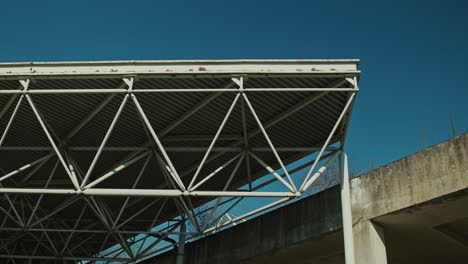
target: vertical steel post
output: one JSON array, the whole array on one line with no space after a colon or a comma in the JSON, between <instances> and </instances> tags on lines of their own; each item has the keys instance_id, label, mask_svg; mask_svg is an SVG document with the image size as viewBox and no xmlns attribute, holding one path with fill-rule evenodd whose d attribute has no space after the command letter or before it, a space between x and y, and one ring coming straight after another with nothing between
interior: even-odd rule
<instances>
[{"instance_id":1,"label":"vertical steel post","mask_svg":"<svg viewBox=\"0 0 468 264\"><path fill-rule=\"evenodd\" d=\"M341 190L342 219L343 229L344 244L345 254L345 264L355 264L354 243L353 239L352 220L351 202L350 197L349 177L348 162L346 153L343 150L340 155L340 168Z\"/></svg>"},{"instance_id":2,"label":"vertical steel post","mask_svg":"<svg viewBox=\"0 0 468 264\"><path fill-rule=\"evenodd\" d=\"M185 245L186 235L186 228L185 219L182 219L180 228L179 237L179 244L176 261L176 264L184 264Z\"/></svg>"}]
</instances>

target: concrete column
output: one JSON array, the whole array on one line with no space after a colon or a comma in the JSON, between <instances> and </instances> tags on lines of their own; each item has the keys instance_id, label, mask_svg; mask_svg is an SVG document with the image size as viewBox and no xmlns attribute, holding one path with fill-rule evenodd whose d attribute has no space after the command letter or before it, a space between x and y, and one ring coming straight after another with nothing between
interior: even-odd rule
<instances>
[{"instance_id":1,"label":"concrete column","mask_svg":"<svg viewBox=\"0 0 468 264\"><path fill-rule=\"evenodd\" d=\"M355 246L355 253L356 263L363 264L373 264L377 263L382 264L387 264L387 260L386 249L384 239L384 229L380 226L374 222L370 220L365 220L355 225L353 231Z\"/></svg>"}]
</instances>

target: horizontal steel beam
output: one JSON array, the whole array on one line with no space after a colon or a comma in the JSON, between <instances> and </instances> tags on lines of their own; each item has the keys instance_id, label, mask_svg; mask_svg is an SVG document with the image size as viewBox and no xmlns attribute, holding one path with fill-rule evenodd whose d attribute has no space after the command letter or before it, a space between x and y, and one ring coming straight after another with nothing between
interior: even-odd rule
<instances>
[{"instance_id":1,"label":"horizontal steel beam","mask_svg":"<svg viewBox=\"0 0 468 264\"><path fill-rule=\"evenodd\" d=\"M204 93L219 92L241 92L239 91L248 92L356 92L357 88L314 88L310 87L304 88L286 88L281 87L277 88L243 88L243 90L239 90L238 88L182 88L178 89L174 88L170 89L135 89L130 92L126 89L117 88L113 89L30 89L26 91L22 90L0 90L0 94L116 94L139 93L185 93L200 92Z\"/></svg>"},{"instance_id":2,"label":"horizontal steel beam","mask_svg":"<svg viewBox=\"0 0 468 264\"><path fill-rule=\"evenodd\" d=\"M116 78L131 75L158 77L163 77L168 78L179 75L188 75L192 78L196 75L207 77L214 75L251 74L283 74L316 75L359 74L358 64L360 60L192 60L190 61L112 61L78 62L39 62L17 63L0 63L0 78L20 76L32 76L36 78L51 78L56 77L65 78L85 76L88 78L95 76L105 76L109 78Z\"/></svg>"},{"instance_id":3,"label":"horizontal steel beam","mask_svg":"<svg viewBox=\"0 0 468 264\"><path fill-rule=\"evenodd\" d=\"M28 188L0 188L0 193L13 194L38 194L61 195L75 195L98 196L125 196L162 197L171 197L192 196L215 197L295 197L300 196L300 193L284 192L259 192L237 191L187 191L183 192L179 190L159 189L113 189L91 188L83 190L63 189L50 189Z\"/></svg>"},{"instance_id":4,"label":"horizontal steel beam","mask_svg":"<svg viewBox=\"0 0 468 264\"><path fill-rule=\"evenodd\" d=\"M85 229L87 230L81 229L68 229L46 228L20 228L0 227L0 231L26 232L44 232L67 233L85 233L106 234L110 232L107 230L99 230ZM180 232L178 231L169 232L165 231L160 231L134 230L128 231L130 230L115 230L114 233L126 234L139 235L137 234L160 235L171 235L180 234ZM184 232L184 234L194 235L198 233L192 232Z\"/></svg>"},{"instance_id":5,"label":"horizontal steel beam","mask_svg":"<svg viewBox=\"0 0 468 264\"><path fill-rule=\"evenodd\" d=\"M52 260L73 261L107 261L125 263L129 261L131 259L127 258L110 258L88 257L69 257L63 256L65 257L53 256L40 256L24 255L2 254L0 254L0 258L15 259L21 259L42 260Z\"/></svg>"},{"instance_id":6,"label":"horizontal steel beam","mask_svg":"<svg viewBox=\"0 0 468 264\"><path fill-rule=\"evenodd\" d=\"M0 151L50 151L54 149L51 147L43 146L0 146ZM274 147L279 152L309 152L316 151L322 149L319 147ZM104 147L102 151L117 152L126 152L141 151L150 150L150 147ZM166 152L206 152L208 148L204 147L165 147ZM211 151L218 152L241 152L245 150L243 147L213 147ZM89 151L93 152L97 151L100 147L74 146L69 146L64 149L72 151ZM272 148L264 147L254 147L250 149L255 152L270 152ZM338 148L332 147L328 147L325 151L333 151Z\"/></svg>"}]
</instances>

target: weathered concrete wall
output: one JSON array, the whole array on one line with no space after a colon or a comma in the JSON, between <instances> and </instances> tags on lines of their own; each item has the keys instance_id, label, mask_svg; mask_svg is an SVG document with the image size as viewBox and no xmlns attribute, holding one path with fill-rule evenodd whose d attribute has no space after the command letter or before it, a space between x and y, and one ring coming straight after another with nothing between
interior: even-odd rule
<instances>
[{"instance_id":1,"label":"weathered concrete wall","mask_svg":"<svg viewBox=\"0 0 468 264\"><path fill-rule=\"evenodd\" d=\"M256 256L260 253L267 254L292 244L297 243L306 239L317 238L324 234L341 228L341 209L339 192L339 188L335 187L328 190L295 202L283 207L245 222L223 231L186 245L186 263L238 263L243 259L247 259ZM158 258L157 263L175 263L172 254L167 254Z\"/></svg>"},{"instance_id":2,"label":"weathered concrete wall","mask_svg":"<svg viewBox=\"0 0 468 264\"><path fill-rule=\"evenodd\" d=\"M354 220L365 219L370 219L424 202L468 188L468 133L451 140L437 145L382 167L356 178L351 181L351 189L353 213Z\"/></svg>"},{"instance_id":3,"label":"weathered concrete wall","mask_svg":"<svg viewBox=\"0 0 468 264\"><path fill-rule=\"evenodd\" d=\"M375 170L369 173L353 179L351 183L351 190L354 222L364 221L418 204L468 188L468 133L453 140L435 146ZM339 189L335 187L283 207L216 234L188 244L186 248L186 263L238 263L256 256L270 254L282 248L323 236L341 230L341 209ZM173 263L173 253L168 253L145 263Z\"/></svg>"},{"instance_id":4,"label":"weathered concrete wall","mask_svg":"<svg viewBox=\"0 0 468 264\"><path fill-rule=\"evenodd\" d=\"M312 238L317 238L323 234L341 228L340 200L338 188L333 188L329 190L296 202L268 213L226 230L189 244L186 247L186 263L238 263L242 259L257 256L259 252L266 254L295 243ZM157 262L160 263L174 263L171 256L167 262Z\"/></svg>"}]
</instances>

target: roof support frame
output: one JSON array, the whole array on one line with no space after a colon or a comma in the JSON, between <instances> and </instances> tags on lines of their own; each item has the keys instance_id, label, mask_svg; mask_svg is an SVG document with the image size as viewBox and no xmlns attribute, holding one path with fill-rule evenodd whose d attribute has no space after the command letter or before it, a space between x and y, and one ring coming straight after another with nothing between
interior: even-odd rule
<instances>
[{"instance_id":1,"label":"roof support frame","mask_svg":"<svg viewBox=\"0 0 468 264\"><path fill-rule=\"evenodd\" d=\"M159 241L168 236L180 232L177 225L172 225L170 229L160 231L146 230L123 230L126 225L139 218L141 214L164 197L164 203L172 197L181 215L191 221L198 231L186 234L191 237L215 231L296 198L309 188L343 150L329 145L338 132L343 146L347 128L343 121L348 122L357 89L357 71L347 70L343 72L327 72L302 74L287 72L270 74L278 76L326 76L336 78L327 84L321 80L322 87L297 88L293 87L244 87L248 74L263 74L263 78L270 78L263 73L231 73L232 80L223 88L192 88L182 87L133 89L134 81L151 76L144 74L116 74L111 77L122 79L122 85L113 89L76 89L38 89L29 86L31 78L48 79L49 76L33 74L19 78L22 89L0 90L0 95L12 95L0 112L2 117L16 101L15 109L0 139L0 151L47 151L49 154L1 177L0 181L7 180L16 183L12 177L32 167L31 172L24 178L22 184L15 187L0 187L0 192L11 205L3 211L15 213L4 216L4 221L13 218L20 223L20 227L1 226L0 231L22 231L28 234L40 233L39 240L47 239L54 254L63 260L79 260L72 255L82 251L76 249L97 234L105 234L106 238L101 246L101 250L108 246L108 237L113 237L120 247L117 251L102 255L86 256L80 260L90 259L112 261L119 260L120 253L125 251L129 258L121 258L128 261L152 255L155 244L144 248L142 243L137 250L133 248L138 239L126 239L137 233L146 235L140 242L152 235L158 236ZM331 93L349 95L348 100L331 133L321 146L275 146L271 141L268 129ZM109 94L62 139L54 140L56 136L34 103L35 96L41 94ZM206 97L157 133L147 115L150 109L143 109L138 99L148 93L209 93ZM235 95L235 99L213 138L200 135L179 135L172 141L170 133L220 96L227 93ZM22 102L25 97L52 146L3 146L4 139ZM150 142L138 147L125 147L105 146L129 98L133 102L150 138ZM262 123L249 98L255 93L306 92L311 95L270 120ZM124 98L99 146L69 146L70 140L111 103L117 94L122 94ZM214 228L209 223L213 217L216 223L221 217L215 213L220 204L230 201L236 205L245 197L274 197L280 199L270 204L229 220ZM289 152L309 152L320 151L301 187L297 189L281 157ZM25 185L55 154L58 160L53 171L61 164L75 188L57 188L52 180L54 172L47 176L44 189L29 188ZM257 161L279 181L287 184L288 192L268 192L257 190L264 185L252 186L250 158ZM168 181L159 189L137 189L137 185L156 149L162 153L157 159L163 170L162 175ZM119 189L96 188L96 185L142 159L146 159L143 166L129 188ZM76 222L64 227L52 228L42 223L79 200L86 202ZM111 170L89 183L90 176L101 155L105 152L132 152ZM219 140L224 140L221 132L233 108L241 97L242 130L240 135L229 135L226 139L229 143L219 147L214 145ZM204 152L202 162L181 171L173 164L168 153L184 153ZM200 187L213 178L229 164L235 164L234 168L222 190L198 191ZM200 225L191 199L198 197L214 198L216 202L209 210L209 221ZM70 155L69 151L97 151L90 166L84 175ZM41 200L47 195L66 197L64 202L41 217L35 214L41 205ZM97 230L91 226L85 229L77 227L87 208L91 210L108 230ZM220 166L200 181L195 181L205 165L228 153L235 153L234 157L224 160ZM245 162L248 191L240 190L237 181L232 188L231 184L244 160ZM101 197L125 197L117 212L113 213ZM180 142L195 140L211 141L208 147L174 146L165 142ZM267 139L268 147L251 147L249 140L261 133ZM271 151L279 165L273 170L259 154ZM249 131L245 116L246 106L250 109L258 128ZM56 248L47 233L57 233L65 242L62 248ZM18 202L18 206L10 200L10 195L17 197L27 196L32 215L25 214L29 210L23 199ZM130 212L128 208L145 201L149 197L160 197ZM78 77L65 72L62 76L50 76L54 79L70 79ZM12 251L13 247L8 247L8 255L15 259L25 257ZM319 161L326 158L330 158L313 174ZM36 203L30 204L29 200L34 195L40 195ZM186 188L182 179L191 176L190 183ZM205 78L219 78L219 75L200 74ZM33 254L44 246L38 241ZM71 237L80 237L79 243L71 243ZM163 209L163 205L152 223L156 223ZM42 251L33 259L42 259ZM2 65L0 65L0 82L2 78ZM92 78L102 78L100 73ZM223 202L223 197L233 197ZM287 80L286 85L294 83Z\"/></svg>"}]
</instances>

